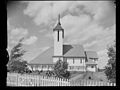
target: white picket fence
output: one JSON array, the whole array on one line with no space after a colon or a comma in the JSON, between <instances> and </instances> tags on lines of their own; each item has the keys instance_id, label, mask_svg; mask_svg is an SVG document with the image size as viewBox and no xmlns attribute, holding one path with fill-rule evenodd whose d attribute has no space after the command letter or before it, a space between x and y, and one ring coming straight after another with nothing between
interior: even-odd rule
<instances>
[{"instance_id":1,"label":"white picket fence","mask_svg":"<svg viewBox=\"0 0 120 90\"><path fill-rule=\"evenodd\" d=\"M116 84L114 83L106 82L102 81L88 80L79 80L79 82L74 82L74 81L70 83L70 86L116 86Z\"/></svg>"},{"instance_id":2,"label":"white picket fence","mask_svg":"<svg viewBox=\"0 0 120 90\"><path fill-rule=\"evenodd\" d=\"M104 82L100 81L84 80L80 80L79 82L75 82L71 81L68 79L63 79L54 77L50 77L37 75L35 75L21 74L23 75L15 73L8 73L7 78L7 86L116 86L116 84L114 83Z\"/></svg>"},{"instance_id":3,"label":"white picket fence","mask_svg":"<svg viewBox=\"0 0 120 90\"><path fill-rule=\"evenodd\" d=\"M22 74L21 76L21 74L13 73L8 73L7 76L7 86L70 86L70 83L68 79L64 79L55 77L49 77L45 76L33 75Z\"/></svg>"}]
</instances>

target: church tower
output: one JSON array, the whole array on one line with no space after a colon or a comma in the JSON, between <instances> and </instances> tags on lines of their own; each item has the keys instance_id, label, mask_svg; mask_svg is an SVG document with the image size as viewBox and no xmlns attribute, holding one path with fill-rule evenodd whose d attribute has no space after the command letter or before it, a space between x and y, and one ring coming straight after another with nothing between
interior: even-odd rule
<instances>
[{"instance_id":1,"label":"church tower","mask_svg":"<svg viewBox=\"0 0 120 90\"><path fill-rule=\"evenodd\" d=\"M63 42L64 34L64 30L61 26L60 19L60 13L58 17L58 22L56 26L53 30L53 32L54 36L53 34L54 40L54 58L59 59L61 59L59 58L63 56ZM56 61L56 60L55 59L55 61Z\"/></svg>"}]
</instances>

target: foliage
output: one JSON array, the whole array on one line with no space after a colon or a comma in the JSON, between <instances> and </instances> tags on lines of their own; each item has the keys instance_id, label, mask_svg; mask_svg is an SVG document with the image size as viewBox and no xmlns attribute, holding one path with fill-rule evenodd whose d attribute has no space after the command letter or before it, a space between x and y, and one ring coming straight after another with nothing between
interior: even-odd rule
<instances>
[{"instance_id":1,"label":"foliage","mask_svg":"<svg viewBox=\"0 0 120 90\"><path fill-rule=\"evenodd\" d=\"M25 51L23 50L22 49L22 44L23 46L22 42L24 38L21 38L16 46L15 45L11 51L10 56L10 60L8 61L20 60L23 55L24 55Z\"/></svg>"},{"instance_id":2,"label":"foliage","mask_svg":"<svg viewBox=\"0 0 120 90\"><path fill-rule=\"evenodd\" d=\"M114 42L114 45L110 46L108 49L108 53L107 53L109 58L107 66L105 68L105 74L106 74L109 81L115 83L116 81L116 45Z\"/></svg>"},{"instance_id":3,"label":"foliage","mask_svg":"<svg viewBox=\"0 0 120 90\"><path fill-rule=\"evenodd\" d=\"M10 72L12 72L23 73L28 71L26 67L27 67L27 62L25 61L14 61L10 64L12 64L10 68L9 67Z\"/></svg>"},{"instance_id":4,"label":"foliage","mask_svg":"<svg viewBox=\"0 0 120 90\"><path fill-rule=\"evenodd\" d=\"M27 68L27 62L22 59L22 57L26 51L25 52L22 48L22 44L23 46L22 42L24 38L23 38L21 39L20 39L18 44L16 46L15 45L11 51L9 61L7 67L8 71L13 72L18 72L22 73L23 72L28 71Z\"/></svg>"},{"instance_id":5,"label":"foliage","mask_svg":"<svg viewBox=\"0 0 120 90\"><path fill-rule=\"evenodd\" d=\"M49 71L49 69L46 73L46 75L50 77L53 76L54 76L54 72L53 71Z\"/></svg>"},{"instance_id":6,"label":"foliage","mask_svg":"<svg viewBox=\"0 0 120 90\"><path fill-rule=\"evenodd\" d=\"M67 62L60 60L58 60L55 65L54 67L54 71L56 75L57 76L61 78L69 78L70 76L70 72L67 71L68 66Z\"/></svg>"}]
</instances>

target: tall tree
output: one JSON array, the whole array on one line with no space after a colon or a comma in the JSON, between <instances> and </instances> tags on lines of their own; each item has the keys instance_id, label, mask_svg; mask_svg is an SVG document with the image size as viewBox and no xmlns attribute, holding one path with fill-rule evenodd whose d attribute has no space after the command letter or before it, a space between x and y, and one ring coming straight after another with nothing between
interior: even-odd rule
<instances>
[{"instance_id":1,"label":"tall tree","mask_svg":"<svg viewBox=\"0 0 120 90\"><path fill-rule=\"evenodd\" d=\"M24 39L25 38L21 38L18 43L15 47L13 47L12 51L11 49L10 58L8 64L8 71L14 71L21 72L21 69L24 73L24 69L25 70L27 66L26 67L27 62L23 60L22 56L23 56L26 51L25 52L22 48L22 44L23 46L22 42Z\"/></svg>"},{"instance_id":2,"label":"tall tree","mask_svg":"<svg viewBox=\"0 0 120 90\"><path fill-rule=\"evenodd\" d=\"M13 47L10 54L10 58L9 61L21 60L21 59L25 52L22 48L22 44L23 46L22 42L24 39L25 38L21 38L18 43L18 44Z\"/></svg>"},{"instance_id":3,"label":"tall tree","mask_svg":"<svg viewBox=\"0 0 120 90\"><path fill-rule=\"evenodd\" d=\"M108 54L107 52L109 59L107 65L105 68L105 74L106 74L109 81L115 83L116 81L116 43L114 40L114 45L110 46L109 46L108 50Z\"/></svg>"}]
</instances>

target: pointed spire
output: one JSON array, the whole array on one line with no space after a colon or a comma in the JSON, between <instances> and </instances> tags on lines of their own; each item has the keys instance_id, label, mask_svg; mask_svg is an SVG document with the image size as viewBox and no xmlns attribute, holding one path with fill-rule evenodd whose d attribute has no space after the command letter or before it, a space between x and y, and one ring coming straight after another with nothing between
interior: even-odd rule
<instances>
[{"instance_id":1,"label":"pointed spire","mask_svg":"<svg viewBox=\"0 0 120 90\"><path fill-rule=\"evenodd\" d=\"M53 31L58 30L63 30L62 26L61 28L60 17L60 13L58 16L58 22L56 26L53 30Z\"/></svg>"},{"instance_id":2,"label":"pointed spire","mask_svg":"<svg viewBox=\"0 0 120 90\"><path fill-rule=\"evenodd\" d=\"M58 16L58 24L61 25L60 20L60 13Z\"/></svg>"}]
</instances>

